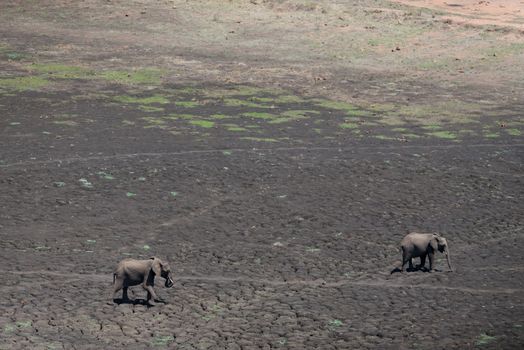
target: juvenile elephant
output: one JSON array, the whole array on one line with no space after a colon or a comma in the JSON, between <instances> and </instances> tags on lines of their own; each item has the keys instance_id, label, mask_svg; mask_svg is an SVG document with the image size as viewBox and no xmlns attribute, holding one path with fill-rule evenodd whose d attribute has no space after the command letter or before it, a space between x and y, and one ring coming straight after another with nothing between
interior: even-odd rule
<instances>
[{"instance_id":1,"label":"juvenile elephant","mask_svg":"<svg viewBox=\"0 0 524 350\"><path fill-rule=\"evenodd\" d=\"M450 261L449 250L446 239L437 234L429 233L409 233L401 240L402 260L402 264L400 270L402 273L407 262L409 262L409 268L413 270L412 258L416 257L420 257L420 263L419 268L423 268L425 264L426 256L429 257L429 270L430 272L434 271L434 255L437 250L440 252L445 254L448 266L450 271L453 271Z\"/></svg>"},{"instance_id":2,"label":"juvenile elephant","mask_svg":"<svg viewBox=\"0 0 524 350\"><path fill-rule=\"evenodd\" d=\"M147 260L123 259L117 266L113 275L113 300L115 299L115 295L119 290L123 289L123 296L122 298L125 302L129 300L127 293L128 287L141 284L143 288L147 291L147 303L150 305L155 305L154 300L159 300L153 288L155 275L165 278L165 287L169 288L173 286L173 281L171 277L170 267L167 262L163 262L160 258L153 257Z\"/></svg>"}]
</instances>

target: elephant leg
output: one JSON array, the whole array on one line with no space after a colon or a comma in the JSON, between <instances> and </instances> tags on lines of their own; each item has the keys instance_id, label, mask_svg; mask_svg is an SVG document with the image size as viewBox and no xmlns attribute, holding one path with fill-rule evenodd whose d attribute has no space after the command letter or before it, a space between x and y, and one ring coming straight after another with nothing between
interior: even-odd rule
<instances>
[{"instance_id":1,"label":"elephant leg","mask_svg":"<svg viewBox=\"0 0 524 350\"><path fill-rule=\"evenodd\" d=\"M151 305L155 305L154 300L157 300L158 298L152 286L143 284L143 288L147 291L147 303Z\"/></svg>"},{"instance_id":2,"label":"elephant leg","mask_svg":"<svg viewBox=\"0 0 524 350\"><path fill-rule=\"evenodd\" d=\"M405 266L408 261L409 260L405 252L403 250L402 261L402 262L400 270L402 272L404 272Z\"/></svg>"},{"instance_id":3,"label":"elephant leg","mask_svg":"<svg viewBox=\"0 0 524 350\"><path fill-rule=\"evenodd\" d=\"M421 255L420 258L420 263L419 268L422 269L423 269L425 265L426 259L427 254L423 254L425 255Z\"/></svg>"},{"instance_id":4,"label":"elephant leg","mask_svg":"<svg viewBox=\"0 0 524 350\"><path fill-rule=\"evenodd\" d=\"M412 258L409 258L409 269L412 270L413 270L413 263Z\"/></svg>"},{"instance_id":5,"label":"elephant leg","mask_svg":"<svg viewBox=\"0 0 524 350\"><path fill-rule=\"evenodd\" d=\"M116 278L114 282L112 297L113 300L116 299L116 293L120 291L123 287L123 280L118 278Z\"/></svg>"},{"instance_id":6,"label":"elephant leg","mask_svg":"<svg viewBox=\"0 0 524 350\"><path fill-rule=\"evenodd\" d=\"M430 264L429 270L430 272L434 272L434 252L430 252L428 253L429 261L429 266Z\"/></svg>"},{"instance_id":7,"label":"elephant leg","mask_svg":"<svg viewBox=\"0 0 524 350\"><path fill-rule=\"evenodd\" d=\"M123 297L122 297L124 301L128 301L129 300L128 293L128 288L129 287L125 286L123 288Z\"/></svg>"}]
</instances>

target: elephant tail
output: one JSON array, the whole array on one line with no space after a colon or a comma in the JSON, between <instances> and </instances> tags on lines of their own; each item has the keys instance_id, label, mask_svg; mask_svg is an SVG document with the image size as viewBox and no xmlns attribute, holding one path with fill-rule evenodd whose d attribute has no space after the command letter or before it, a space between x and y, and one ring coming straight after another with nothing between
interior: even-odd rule
<instances>
[{"instance_id":1,"label":"elephant tail","mask_svg":"<svg viewBox=\"0 0 524 350\"><path fill-rule=\"evenodd\" d=\"M115 283L116 278L116 274L114 271L113 276L113 286Z\"/></svg>"}]
</instances>

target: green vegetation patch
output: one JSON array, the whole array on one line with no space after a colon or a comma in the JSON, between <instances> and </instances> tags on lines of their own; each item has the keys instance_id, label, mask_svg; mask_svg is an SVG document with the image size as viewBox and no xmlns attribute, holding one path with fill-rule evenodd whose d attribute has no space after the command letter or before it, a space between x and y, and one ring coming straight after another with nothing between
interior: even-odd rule
<instances>
[{"instance_id":1,"label":"green vegetation patch","mask_svg":"<svg viewBox=\"0 0 524 350\"><path fill-rule=\"evenodd\" d=\"M57 121L53 121L53 124L61 125L72 126L78 126L78 123L74 121L70 120L55 120Z\"/></svg>"},{"instance_id":2,"label":"green vegetation patch","mask_svg":"<svg viewBox=\"0 0 524 350\"><path fill-rule=\"evenodd\" d=\"M173 113L164 118L175 120L189 120L199 118L203 118L200 116L189 114L183 114Z\"/></svg>"},{"instance_id":3,"label":"green vegetation patch","mask_svg":"<svg viewBox=\"0 0 524 350\"><path fill-rule=\"evenodd\" d=\"M192 125L194 125L205 128L210 128L214 127L215 123L216 122L205 120L192 120L188 122Z\"/></svg>"},{"instance_id":4,"label":"green vegetation patch","mask_svg":"<svg viewBox=\"0 0 524 350\"><path fill-rule=\"evenodd\" d=\"M356 129L360 126L358 124L349 122L346 122L339 124L339 127L343 129Z\"/></svg>"},{"instance_id":5,"label":"green vegetation patch","mask_svg":"<svg viewBox=\"0 0 524 350\"><path fill-rule=\"evenodd\" d=\"M119 96L115 96L113 99L114 101L124 103L128 103L145 105L156 104L165 104L169 103L169 100L165 97L161 95L154 95L147 97L141 97L126 95L121 95Z\"/></svg>"},{"instance_id":6,"label":"green vegetation patch","mask_svg":"<svg viewBox=\"0 0 524 350\"><path fill-rule=\"evenodd\" d=\"M384 135L374 135L373 137L380 140L396 140L396 138Z\"/></svg>"},{"instance_id":7,"label":"green vegetation patch","mask_svg":"<svg viewBox=\"0 0 524 350\"><path fill-rule=\"evenodd\" d=\"M489 138L496 138L500 137L500 133L496 132L488 132L490 133L486 133L485 132L484 137Z\"/></svg>"},{"instance_id":8,"label":"green vegetation patch","mask_svg":"<svg viewBox=\"0 0 524 350\"><path fill-rule=\"evenodd\" d=\"M159 85L165 72L159 69L150 68L148 69L139 69L132 71L125 71L115 70L105 71L96 75L108 81L123 84L139 85L140 84L155 85Z\"/></svg>"},{"instance_id":9,"label":"green vegetation patch","mask_svg":"<svg viewBox=\"0 0 524 350\"><path fill-rule=\"evenodd\" d=\"M155 336L151 342L152 345L155 346L166 346L173 342L174 340L173 336Z\"/></svg>"},{"instance_id":10,"label":"green vegetation patch","mask_svg":"<svg viewBox=\"0 0 524 350\"><path fill-rule=\"evenodd\" d=\"M24 77L12 77L6 78L0 77L0 89L5 90L23 91L28 90L37 90L49 84L49 80L43 77L35 76L26 76Z\"/></svg>"},{"instance_id":11,"label":"green vegetation patch","mask_svg":"<svg viewBox=\"0 0 524 350\"><path fill-rule=\"evenodd\" d=\"M96 75L94 71L90 69L84 67L67 65L61 64L50 63L48 64L31 64L30 69L41 74L45 75L46 77L60 79L93 79Z\"/></svg>"},{"instance_id":12,"label":"green vegetation patch","mask_svg":"<svg viewBox=\"0 0 524 350\"><path fill-rule=\"evenodd\" d=\"M110 174L103 171L99 171L98 173L97 171L97 175L101 178L108 180L113 180L114 178L114 176Z\"/></svg>"},{"instance_id":13,"label":"green vegetation patch","mask_svg":"<svg viewBox=\"0 0 524 350\"><path fill-rule=\"evenodd\" d=\"M274 103L275 99L276 98L270 97L263 97L251 96L253 97L249 97L248 100L256 102L269 103Z\"/></svg>"},{"instance_id":14,"label":"green vegetation patch","mask_svg":"<svg viewBox=\"0 0 524 350\"><path fill-rule=\"evenodd\" d=\"M428 133L427 133L428 135L436 137L443 139L456 139L457 137L458 136L454 133L449 131L436 131Z\"/></svg>"},{"instance_id":15,"label":"green vegetation patch","mask_svg":"<svg viewBox=\"0 0 524 350\"><path fill-rule=\"evenodd\" d=\"M415 139L416 138L420 138L421 136L416 134L408 133L404 133L403 132L402 137L407 138Z\"/></svg>"},{"instance_id":16,"label":"green vegetation patch","mask_svg":"<svg viewBox=\"0 0 524 350\"><path fill-rule=\"evenodd\" d=\"M279 117L273 114L262 112L245 112L247 113L243 113L242 116L259 119L270 120L276 119Z\"/></svg>"},{"instance_id":17,"label":"green vegetation patch","mask_svg":"<svg viewBox=\"0 0 524 350\"><path fill-rule=\"evenodd\" d=\"M323 99L316 99L314 100L313 100L316 105L325 108L338 110L345 111L349 113L353 113L356 111L361 111L360 108L352 104L340 101L336 101Z\"/></svg>"},{"instance_id":18,"label":"green vegetation patch","mask_svg":"<svg viewBox=\"0 0 524 350\"><path fill-rule=\"evenodd\" d=\"M249 137L242 137L241 139L253 141L260 142L280 142L276 139L272 138L267 138Z\"/></svg>"},{"instance_id":19,"label":"green vegetation patch","mask_svg":"<svg viewBox=\"0 0 524 350\"><path fill-rule=\"evenodd\" d=\"M232 96L236 95L239 96L272 95L277 95L283 92L281 90L272 88L273 89L255 87L251 86L237 86L235 87L227 90L228 95Z\"/></svg>"},{"instance_id":20,"label":"green vegetation patch","mask_svg":"<svg viewBox=\"0 0 524 350\"><path fill-rule=\"evenodd\" d=\"M15 323L18 328L28 328L32 326L32 322L30 321L18 321Z\"/></svg>"},{"instance_id":21,"label":"green vegetation patch","mask_svg":"<svg viewBox=\"0 0 524 350\"><path fill-rule=\"evenodd\" d=\"M151 124L159 125L163 125L167 122L161 118L153 117L144 117L140 119L147 121L145 122L147 122Z\"/></svg>"},{"instance_id":22,"label":"green vegetation patch","mask_svg":"<svg viewBox=\"0 0 524 350\"><path fill-rule=\"evenodd\" d=\"M429 124L431 125L425 125L421 127L422 129L427 130L440 130L442 127L439 125L433 124Z\"/></svg>"},{"instance_id":23,"label":"green vegetation patch","mask_svg":"<svg viewBox=\"0 0 524 350\"><path fill-rule=\"evenodd\" d=\"M237 132L247 131L247 129L243 127L241 127L235 124L225 124L222 126L226 127L226 128L228 131Z\"/></svg>"},{"instance_id":24,"label":"green vegetation patch","mask_svg":"<svg viewBox=\"0 0 524 350\"><path fill-rule=\"evenodd\" d=\"M475 344L479 346L481 346L489 344L496 340L496 337L487 335L486 333L481 333L477 340Z\"/></svg>"},{"instance_id":25,"label":"green vegetation patch","mask_svg":"<svg viewBox=\"0 0 524 350\"><path fill-rule=\"evenodd\" d=\"M79 180L81 187L88 189L92 189L93 188L93 184L86 179L84 178L83 178L79 179Z\"/></svg>"},{"instance_id":26,"label":"green vegetation patch","mask_svg":"<svg viewBox=\"0 0 524 350\"><path fill-rule=\"evenodd\" d=\"M337 319L333 319L335 320L330 320L328 323L328 328L333 329L339 328L339 327L343 326L343 322Z\"/></svg>"},{"instance_id":27,"label":"green vegetation patch","mask_svg":"<svg viewBox=\"0 0 524 350\"><path fill-rule=\"evenodd\" d=\"M298 96L290 95L283 95L276 97L274 100L275 103L282 104L301 103L305 102L306 101L302 98Z\"/></svg>"},{"instance_id":28,"label":"green vegetation patch","mask_svg":"<svg viewBox=\"0 0 524 350\"><path fill-rule=\"evenodd\" d=\"M228 119L232 118L231 116L220 114L214 114L209 117L212 119Z\"/></svg>"},{"instance_id":29,"label":"green vegetation patch","mask_svg":"<svg viewBox=\"0 0 524 350\"><path fill-rule=\"evenodd\" d=\"M141 105L137 107L139 109L146 112L163 112L165 108L152 106L145 105Z\"/></svg>"},{"instance_id":30,"label":"green vegetation patch","mask_svg":"<svg viewBox=\"0 0 524 350\"><path fill-rule=\"evenodd\" d=\"M19 61L24 59L28 56L26 54L17 52L6 52L8 53L4 53L4 55L8 60L13 61Z\"/></svg>"},{"instance_id":31,"label":"green vegetation patch","mask_svg":"<svg viewBox=\"0 0 524 350\"><path fill-rule=\"evenodd\" d=\"M236 107L241 107L260 108L271 108L271 106L264 105L244 100L232 98L226 98L222 101L225 106Z\"/></svg>"},{"instance_id":32,"label":"green vegetation patch","mask_svg":"<svg viewBox=\"0 0 524 350\"><path fill-rule=\"evenodd\" d=\"M201 103L194 101L176 101L174 105L186 108L192 108L197 106Z\"/></svg>"},{"instance_id":33,"label":"green vegetation patch","mask_svg":"<svg viewBox=\"0 0 524 350\"><path fill-rule=\"evenodd\" d=\"M522 134L522 133L519 129L511 128L510 129L506 129L506 131L509 135L514 136L521 136Z\"/></svg>"},{"instance_id":34,"label":"green vegetation patch","mask_svg":"<svg viewBox=\"0 0 524 350\"><path fill-rule=\"evenodd\" d=\"M301 119L308 118L308 114L320 114L320 112L313 110L289 110L282 113L281 113L280 117L274 119L269 122L269 123L273 124L277 124L284 123Z\"/></svg>"}]
</instances>

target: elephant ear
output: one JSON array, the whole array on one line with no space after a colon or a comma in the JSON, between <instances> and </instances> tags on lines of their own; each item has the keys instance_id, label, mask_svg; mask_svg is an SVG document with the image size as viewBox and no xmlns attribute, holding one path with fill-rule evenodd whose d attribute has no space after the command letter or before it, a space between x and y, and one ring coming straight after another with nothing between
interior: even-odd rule
<instances>
[{"instance_id":1,"label":"elephant ear","mask_svg":"<svg viewBox=\"0 0 524 350\"><path fill-rule=\"evenodd\" d=\"M439 236L437 235L433 235L432 239L430 240L429 244L435 253L438 249L438 242Z\"/></svg>"},{"instance_id":2,"label":"elephant ear","mask_svg":"<svg viewBox=\"0 0 524 350\"><path fill-rule=\"evenodd\" d=\"M162 263L160 259L156 258L154 258L153 261L151 268L155 275L160 277L161 275Z\"/></svg>"}]
</instances>

